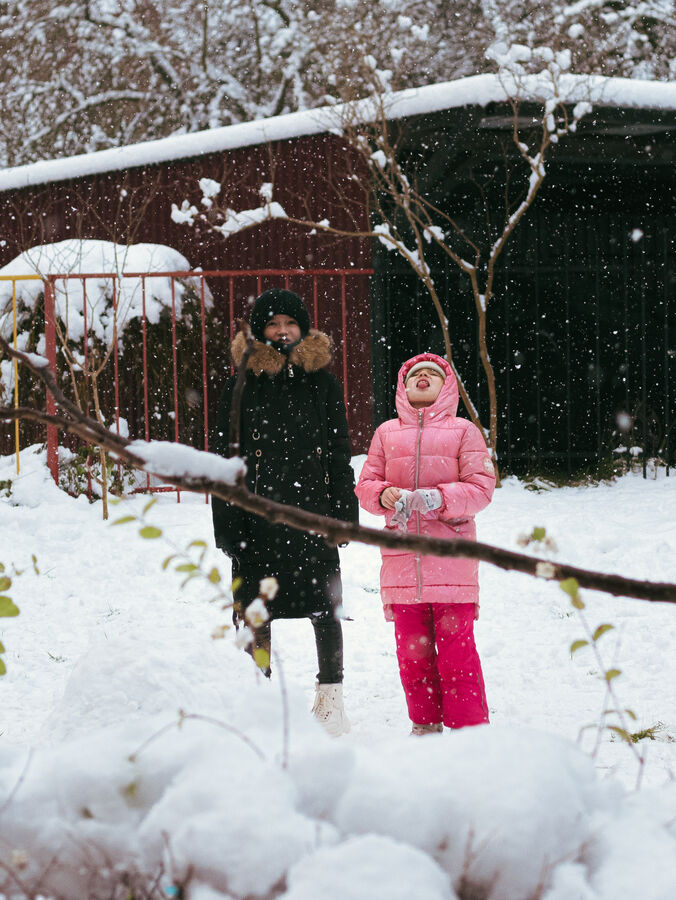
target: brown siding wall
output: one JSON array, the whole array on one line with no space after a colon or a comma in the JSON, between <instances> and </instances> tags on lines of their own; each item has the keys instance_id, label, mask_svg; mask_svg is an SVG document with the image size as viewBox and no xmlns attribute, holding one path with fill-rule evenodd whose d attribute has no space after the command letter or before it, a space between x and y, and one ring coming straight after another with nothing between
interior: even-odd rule
<instances>
[{"instance_id":1,"label":"brown siding wall","mask_svg":"<svg viewBox=\"0 0 676 900\"><path fill-rule=\"evenodd\" d=\"M165 244L181 252L193 268L228 270L259 269L368 269L371 265L370 243L365 238L312 235L306 229L277 221L230 237L227 241L203 224L192 228L175 224L171 218L172 202L180 206L184 198L200 208L199 178L210 177L222 183L221 199L235 210L260 206L259 188L263 182L274 181L274 197L290 215L300 218L329 219L332 225L353 232L367 223L367 212L355 180L350 178L357 164L338 137L320 135L99 175L0 193L0 265L4 265L22 251L36 245L77 238L136 243L147 242ZM366 451L372 430L371 349L368 277L347 278L345 328L341 308L341 278L319 279L316 326L330 334L335 344L334 374L345 383L354 453ZM229 343L229 295L226 279L214 279L209 284L225 323L224 344ZM250 299L256 294L260 283L253 279L238 279L234 317L246 315ZM292 275L289 286L303 296L313 316L312 278ZM284 282L279 276L262 276L261 290Z\"/></svg>"}]
</instances>

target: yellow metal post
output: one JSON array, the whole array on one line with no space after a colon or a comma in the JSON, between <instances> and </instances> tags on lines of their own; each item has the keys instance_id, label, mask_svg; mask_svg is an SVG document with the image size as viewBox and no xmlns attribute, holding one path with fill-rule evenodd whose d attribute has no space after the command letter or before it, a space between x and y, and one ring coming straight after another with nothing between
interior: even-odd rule
<instances>
[{"instance_id":1,"label":"yellow metal post","mask_svg":"<svg viewBox=\"0 0 676 900\"><path fill-rule=\"evenodd\" d=\"M18 339L17 326L17 309L16 286L16 281L12 281L13 329L14 349L17 350ZM16 473L20 474L20 455L19 432L19 420L15 419L15 441L16 463ZM15 356L14 361L14 402L15 410L19 405L18 366L18 361Z\"/></svg>"},{"instance_id":2,"label":"yellow metal post","mask_svg":"<svg viewBox=\"0 0 676 900\"><path fill-rule=\"evenodd\" d=\"M16 281L43 280L40 275L0 275L0 283L8 281L12 281L12 305L13 327L13 338L14 350L18 349L18 312L17 308ZM18 409L19 403L18 360L14 358L14 406ZM17 418L15 422L15 440L16 464L17 474L20 470L20 460L19 451L20 447L19 438L19 422Z\"/></svg>"}]
</instances>

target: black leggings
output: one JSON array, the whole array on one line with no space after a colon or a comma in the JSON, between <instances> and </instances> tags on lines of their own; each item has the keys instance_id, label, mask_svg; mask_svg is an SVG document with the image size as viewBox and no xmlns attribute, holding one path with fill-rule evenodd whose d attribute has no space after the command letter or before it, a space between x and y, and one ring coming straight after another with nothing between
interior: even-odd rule
<instances>
[{"instance_id":1,"label":"black leggings","mask_svg":"<svg viewBox=\"0 0 676 900\"><path fill-rule=\"evenodd\" d=\"M317 681L321 684L337 684L343 682L343 641L341 621L331 614L309 617L314 629L318 666ZM265 648L269 654L271 645L271 622L268 621L254 631L254 648Z\"/></svg>"}]
</instances>

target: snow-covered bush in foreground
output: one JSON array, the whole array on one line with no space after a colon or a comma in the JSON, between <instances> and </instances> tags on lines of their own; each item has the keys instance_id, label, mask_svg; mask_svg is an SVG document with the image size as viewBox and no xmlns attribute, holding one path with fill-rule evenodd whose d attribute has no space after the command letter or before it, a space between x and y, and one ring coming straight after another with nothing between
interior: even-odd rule
<instances>
[{"instance_id":1,"label":"snow-covered bush in foreground","mask_svg":"<svg viewBox=\"0 0 676 900\"><path fill-rule=\"evenodd\" d=\"M5 746L0 755L0 792L6 800L0 821L0 855L26 886L53 897L113 897L113 884L157 885L158 892L180 888L186 897L279 898L286 900L350 900L360 898L447 900L466 897L510 900L633 897L667 900L676 885L676 783L656 793L626 794L617 782L598 780L592 761L569 742L535 731L506 727L481 727L416 741L404 736L366 749L330 741L308 716L302 696L290 695L291 747L284 748L282 703L274 685L251 683L240 692L227 729L206 721L185 719L179 727L161 730L167 719L112 728L31 753ZM245 664L233 646L231 663L235 670ZM2 885L10 897L16 886L5 873Z\"/></svg>"}]
</instances>

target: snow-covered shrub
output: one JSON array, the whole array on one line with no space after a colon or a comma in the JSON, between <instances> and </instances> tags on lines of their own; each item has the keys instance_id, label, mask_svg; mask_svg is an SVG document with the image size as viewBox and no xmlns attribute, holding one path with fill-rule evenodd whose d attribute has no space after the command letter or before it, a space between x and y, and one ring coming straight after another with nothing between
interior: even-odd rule
<instances>
[{"instance_id":1,"label":"snow-covered shrub","mask_svg":"<svg viewBox=\"0 0 676 900\"><path fill-rule=\"evenodd\" d=\"M99 452L95 447L79 444L75 449L61 448L58 463L58 485L72 496L89 495L93 500L102 496L102 478ZM145 477L129 466L119 463L110 463L107 469L107 482L109 494L120 495L130 492L145 483Z\"/></svg>"},{"instance_id":2,"label":"snow-covered shrub","mask_svg":"<svg viewBox=\"0 0 676 900\"><path fill-rule=\"evenodd\" d=\"M15 296L19 349L45 355L44 289L42 276L61 274L111 273L111 277L87 278L72 277L54 279L57 340L57 369L62 389L78 406L115 430L122 415L135 435L144 436L147 427L150 437L174 439L176 416L184 443L203 440L202 325L201 286L198 278L175 279L160 274L145 277L145 293L141 277L125 277L124 272L151 273L191 270L187 260L171 248L150 244L123 246L104 241L69 240L28 250L0 270L0 276L41 276L32 280L0 281L0 335L13 342L13 308ZM223 367L222 348L224 343L222 326L214 314L212 293L204 286L205 332L209 383L221 384ZM44 406L44 388L19 371L19 403L31 406ZM8 401L14 394L14 365L10 359L0 361L0 400ZM22 425L29 442L43 439L43 430ZM115 368L118 372L120 409L116 411ZM147 366L144 383L144 343ZM145 398L149 404L146 423ZM174 395L174 374L178 388Z\"/></svg>"},{"instance_id":3,"label":"snow-covered shrub","mask_svg":"<svg viewBox=\"0 0 676 900\"><path fill-rule=\"evenodd\" d=\"M404 735L373 747L332 744L305 712L303 699L292 692L293 749L287 769L274 759L282 723L278 696L239 679L242 661L230 660L238 681L239 701L226 722L186 721L174 728L164 715L93 732L88 727L67 742L34 750L28 768L23 750L7 745L0 756L0 790L10 798L0 823L0 889L13 889L10 873L15 872L28 889L59 898L161 897L359 900L370 898L444 900L514 900L630 897L665 900L676 876L672 786L638 795L627 794L613 778L599 779L589 758L571 743L535 730L484 726L413 742ZM119 677L139 677L136 653ZM10 794L20 776L22 789ZM133 883L134 894L121 889Z\"/></svg>"}]
</instances>

